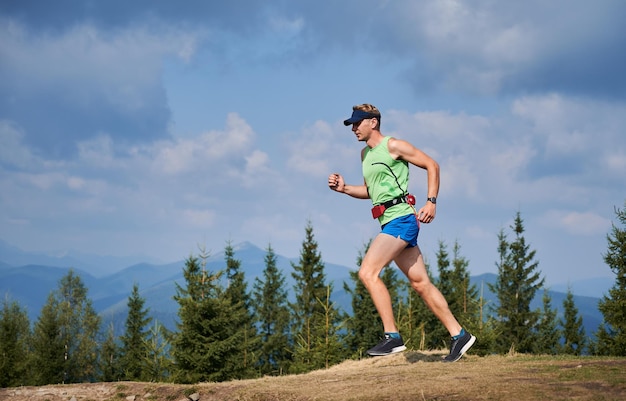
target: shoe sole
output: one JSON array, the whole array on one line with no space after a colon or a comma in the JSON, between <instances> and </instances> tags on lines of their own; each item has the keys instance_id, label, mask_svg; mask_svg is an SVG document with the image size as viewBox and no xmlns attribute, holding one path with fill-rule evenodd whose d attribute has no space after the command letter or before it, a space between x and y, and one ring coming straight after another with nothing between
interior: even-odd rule
<instances>
[{"instance_id":1,"label":"shoe sole","mask_svg":"<svg viewBox=\"0 0 626 401\"><path fill-rule=\"evenodd\" d=\"M469 341L463 346L457 358L452 360L450 360L444 359L444 362L455 362L459 360L474 344L476 340L476 336L471 335L471 337Z\"/></svg>"},{"instance_id":2,"label":"shoe sole","mask_svg":"<svg viewBox=\"0 0 626 401\"><path fill-rule=\"evenodd\" d=\"M403 346L396 347L391 350L391 351L387 353L375 352L377 351L369 352L368 350L367 354L371 356L385 356L390 355L401 352L406 350L406 346L403 345Z\"/></svg>"}]
</instances>

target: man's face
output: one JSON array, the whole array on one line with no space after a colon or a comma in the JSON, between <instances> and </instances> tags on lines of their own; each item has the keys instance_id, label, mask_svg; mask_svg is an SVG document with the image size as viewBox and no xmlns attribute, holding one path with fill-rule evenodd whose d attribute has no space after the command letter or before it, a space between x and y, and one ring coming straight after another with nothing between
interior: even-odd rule
<instances>
[{"instance_id":1,"label":"man's face","mask_svg":"<svg viewBox=\"0 0 626 401\"><path fill-rule=\"evenodd\" d=\"M366 141L370 138L372 131L376 126L377 122L377 118L371 118L369 119L365 119L358 122L352 124L352 130L356 136L359 141Z\"/></svg>"}]
</instances>

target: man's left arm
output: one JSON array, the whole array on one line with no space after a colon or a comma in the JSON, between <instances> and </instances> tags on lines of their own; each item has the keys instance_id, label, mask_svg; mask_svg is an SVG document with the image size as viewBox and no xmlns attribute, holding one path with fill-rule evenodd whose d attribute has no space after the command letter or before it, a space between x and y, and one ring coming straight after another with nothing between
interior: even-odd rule
<instances>
[{"instance_id":1,"label":"man's left arm","mask_svg":"<svg viewBox=\"0 0 626 401\"><path fill-rule=\"evenodd\" d=\"M438 163L424 152L414 146L407 141L396 139L390 139L388 146L390 154L394 158L404 160L427 171L427 200L422 208L417 211L417 215L420 222L429 223L435 218L436 212L436 201L438 194L440 183L440 168Z\"/></svg>"}]
</instances>

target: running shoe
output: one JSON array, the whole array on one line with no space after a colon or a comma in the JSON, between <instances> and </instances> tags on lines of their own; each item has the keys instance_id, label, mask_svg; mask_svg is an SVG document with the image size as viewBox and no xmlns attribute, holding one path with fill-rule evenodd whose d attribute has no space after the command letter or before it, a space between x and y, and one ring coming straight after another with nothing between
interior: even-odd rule
<instances>
[{"instance_id":1,"label":"running shoe","mask_svg":"<svg viewBox=\"0 0 626 401\"><path fill-rule=\"evenodd\" d=\"M399 338L393 338L387 334L385 334L384 338L375 346L367 351L367 354L371 356L382 356L389 355L407 350L401 337Z\"/></svg>"},{"instance_id":2,"label":"running shoe","mask_svg":"<svg viewBox=\"0 0 626 401\"><path fill-rule=\"evenodd\" d=\"M459 360L472 346L476 342L476 337L467 332L465 334L456 339L452 339L451 342L450 351L449 355L444 358L443 362L455 362Z\"/></svg>"}]
</instances>

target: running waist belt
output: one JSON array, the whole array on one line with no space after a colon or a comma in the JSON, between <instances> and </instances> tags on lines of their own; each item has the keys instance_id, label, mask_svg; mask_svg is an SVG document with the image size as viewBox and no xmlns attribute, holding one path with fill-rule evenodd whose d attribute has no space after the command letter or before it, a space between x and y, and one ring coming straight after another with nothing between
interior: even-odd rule
<instances>
[{"instance_id":1,"label":"running waist belt","mask_svg":"<svg viewBox=\"0 0 626 401\"><path fill-rule=\"evenodd\" d=\"M382 215L386 209L402 203L407 203L411 205L415 205L415 197L411 194L407 194L407 195L395 198L391 200L375 206L371 209L373 218L376 219Z\"/></svg>"}]
</instances>

